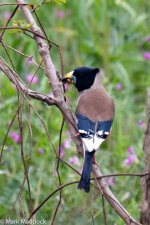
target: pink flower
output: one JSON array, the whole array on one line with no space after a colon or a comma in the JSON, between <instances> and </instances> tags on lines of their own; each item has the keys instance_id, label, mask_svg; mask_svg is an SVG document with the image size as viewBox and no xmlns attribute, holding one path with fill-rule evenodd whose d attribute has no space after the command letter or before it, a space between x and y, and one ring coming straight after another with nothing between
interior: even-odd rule
<instances>
[{"instance_id":1,"label":"pink flower","mask_svg":"<svg viewBox=\"0 0 150 225\"><path fill-rule=\"evenodd\" d=\"M35 63L34 62L33 56L31 56L26 59L26 63L27 65L31 65Z\"/></svg>"},{"instance_id":2,"label":"pink flower","mask_svg":"<svg viewBox=\"0 0 150 225\"><path fill-rule=\"evenodd\" d=\"M60 158L63 158L65 155L64 149L62 145L60 148ZM59 150L58 149L58 151L59 151Z\"/></svg>"},{"instance_id":3,"label":"pink flower","mask_svg":"<svg viewBox=\"0 0 150 225\"><path fill-rule=\"evenodd\" d=\"M110 177L106 178L106 181L109 186L114 186L115 184L115 178L113 177Z\"/></svg>"},{"instance_id":4,"label":"pink flower","mask_svg":"<svg viewBox=\"0 0 150 225\"><path fill-rule=\"evenodd\" d=\"M139 162L138 158L134 152L134 149L131 145L128 149L128 156L123 162L123 166L126 167L127 167L133 164L134 163L138 163Z\"/></svg>"},{"instance_id":5,"label":"pink flower","mask_svg":"<svg viewBox=\"0 0 150 225\"><path fill-rule=\"evenodd\" d=\"M80 163L79 158L77 156L73 156L69 158L69 163L74 165L78 165L79 167Z\"/></svg>"},{"instance_id":6,"label":"pink flower","mask_svg":"<svg viewBox=\"0 0 150 225\"><path fill-rule=\"evenodd\" d=\"M65 16L64 11L60 11L62 10L58 11L57 11L56 15L58 19L63 19Z\"/></svg>"},{"instance_id":7,"label":"pink flower","mask_svg":"<svg viewBox=\"0 0 150 225\"><path fill-rule=\"evenodd\" d=\"M9 20L11 16L11 12L7 11L6 10L3 14L3 18L7 20Z\"/></svg>"},{"instance_id":8,"label":"pink flower","mask_svg":"<svg viewBox=\"0 0 150 225\"><path fill-rule=\"evenodd\" d=\"M39 82L38 76L36 75L31 74L27 74L26 77L26 81L29 83L35 84Z\"/></svg>"},{"instance_id":9,"label":"pink flower","mask_svg":"<svg viewBox=\"0 0 150 225\"><path fill-rule=\"evenodd\" d=\"M116 86L116 90L120 91L120 89L121 91L123 87L122 83L117 83Z\"/></svg>"},{"instance_id":10,"label":"pink flower","mask_svg":"<svg viewBox=\"0 0 150 225\"><path fill-rule=\"evenodd\" d=\"M15 143L19 144L21 140L20 134L18 134L18 133L14 131L10 133L10 136Z\"/></svg>"},{"instance_id":11,"label":"pink flower","mask_svg":"<svg viewBox=\"0 0 150 225\"><path fill-rule=\"evenodd\" d=\"M131 155L126 159L123 161L123 166L126 167L127 167L133 164L133 163L137 163L139 161L136 155L134 154Z\"/></svg>"},{"instance_id":12,"label":"pink flower","mask_svg":"<svg viewBox=\"0 0 150 225\"><path fill-rule=\"evenodd\" d=\"M129 156L131 154L133 154L134 150L133 146L129 146L128 151Z\"/></svg>"},{"instance_id":13,"label":"pink flower","mask_svg":"<svg viewBox=\"0 0 150 225\"><path fill-rule=\"evenodd\" d=\"M41 154L39 155L43 154L43 150L44 149L40 148L37 150L38 154Z\"/></svg>"},{"instance_id":14,"label":"pink flower","mask_svg":"<svg viewBox=\"0 0 150 225\"><path fill-rule=\"evenodd\" d=\"M148 42L150 42L150 36L148 36L145 41Z\"/></svg>"},{"instance_id":15,"label":"pink flower","mask_svg":"<svg viewBox=\"0 0 150 225\"><path fill-rule=\"evenodd\" d=\"M150 52L145 52L143 56L145 60L150 60Z\"/></svg>"},{"instance_id":16,"label":"pink flower","mask_svg":"<svg viewBox=\"0 0 150 225\"><path fill-rule=\"evenodd\" d=\"M70 137L68 138L64 141L63 146L65 149L69 149L71 145L71 138Z\"/></svg>"}]
</instances>

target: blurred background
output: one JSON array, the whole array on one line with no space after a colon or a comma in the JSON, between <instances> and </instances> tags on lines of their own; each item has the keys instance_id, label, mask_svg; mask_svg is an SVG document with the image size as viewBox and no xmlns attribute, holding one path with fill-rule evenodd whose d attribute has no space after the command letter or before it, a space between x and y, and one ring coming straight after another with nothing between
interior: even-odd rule
<instances>
[{"instance_id":1,"label":"blurred background","mask_svg":"<svg viewBox=\"0 0 150 225\"><path fill-rule=\"evenodd\" d=\"M63 59L64 73L68 72L79 66L99 67L102 71L102 82L115 101L116 113L112 132L108 141L102 145L101 151L97 152L97 159L103 174L122 173L140 173L144 171L144 155L142 150L146 125L146 109L147 89L150 85L150 33L149 29L150 19L150 1L144 0L79 0L54 0L37 7L36 12L49 39L61 46ZM33 205L33 209L37 207L44 198L58 187L58 178L56 172L56 166L57 162L54 151L48 139L43 125L36 112L44 122L47 128L54 146L58 151L59 141L59 136L62 120L62 114L54 107L49 107L38 101L31 99L32 109L26 101L23 105L23 133L25 160L29 168L29 178ZM30 213L28 188L27 183L15 204L24 176L24 169L20 151L20 136L17 116L16 117L7 137L3 152L2 163L0 167L0 219L6 218L9 214L10 219L27 218ZM18 74L25 83L30 84L31 89L47 94L52 94L42 68L36 73L35 62L39 64L41 60L34 40L23 33L18 31L6 30L3 39L4 46L0 44L0 55L12 66L8 57L7 50ZM89 195L77 189L76 184L63 188L61 205L56 218L55 224L67 224L71 225L90 224L103 224L102 200L93 187ZM140 216L141 196L141 178L125 177L108 178L107 182L116 196L130 213L139 221ZM0 144L2 148L5 136L18 107L18 101L17 92L14 86L0 70ZM72 165L77 171L82 171L83 158L78 155L67 128L66 124L62 135L61 158ZM37 213L34 218L47 220L47 225L51 223L59 198L59 193L56 193ZM80 179L79 175L60 162L60 172L62 184ZM123 225L124 223L106 202L107 224L118 225ZM0 26L4 27L15 7L4 5L0 7ZM50 53L57 70L61 73L61 67L58 47L52 46ZM10 22L9 27L20 24L30 28L19 10ZM67 88L67 95L74 111L77 97L77 92L73 86ZM13 52L11 47L21 51L24 55ZM32 4L38 5L42 1L32 0ZM31 80L35 73L35 78Z\"/></svg>"}]
</instances>

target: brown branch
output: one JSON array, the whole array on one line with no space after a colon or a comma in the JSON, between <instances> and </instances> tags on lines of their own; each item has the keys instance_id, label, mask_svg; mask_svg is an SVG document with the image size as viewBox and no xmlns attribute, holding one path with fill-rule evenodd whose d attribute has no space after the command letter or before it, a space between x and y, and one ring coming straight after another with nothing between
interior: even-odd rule
<instances>
[{"instance_id":1,"label":"brown branch","mask_svg":"<svg viewBox=\"0 0 150 225\"><path fill-rule=\"evenodd\" d=\"M67 122L70 129L71 135L74 142L75 143L78 150L80 153L82 150L82 144L80 139L76 136L77 132L77 130L75 126L75 119L70 109L70 107L68 103L64 101L63 89L62 82L61 83L57 76L55 67L50 56L49 50L49 46L47 44L44 40L45 38L43 33L40 28L37 24L32 14L29 9L25 6L24 5L20 5L20 9L21 9L27 21L27 22L31 24L31 30L34 34L35 39L38 47L39 53L43 60L43 62L45 66L45 73L48 78L50 84L53 92L54 98L57 99L57 104L60 110L63 114ZM19 4L24 4L24 0L17 0L15 1Z\"/></svg>"},{"instance_id":2,"label":"brown branch","mask_svg":"<svg viewBox=\"0 0 150 225\"><path fill-rule=\"evenodd\" d=\"M27 5L25 6L29 5L27 6L33 6L33 4L23 3L25 4L12 3L2 3L1 5L0 3L0 7L3 6L10 6L23 5Z\"/></svg>"},{"instance_id":3,"label":"brown branch","mask_svg":"<svg viewBox=\"0 0 150 225\"><path fill-rule=\"evenodd\" d=\"M62 134L64 126L65 121L64 118L63 116L63 118L60 130L59 141L59 147L58 154L57 163L56 170L58 179L58 183L60 187L62 185L60 173L59 168L60 170L60 164L61 150ZM59 199L54 213L51 224L52 225L54 224L56 217L57 214L62 201L62 189L60 189L59 195Z\"/></svg>"},{"instance_id":4,"label":"brown branch","mask_svg":"<svg viewBox=\"0 0 150 225\"><path fill-rule=\"evenodd\" d=\"M0 57L0 70L4 72L4 73L10 80L10 81L14 83L16 87L18 87L20 91L24 94L29 96L35 99L39 100L48 104L49 105L56 105L57 103L57 102L53 96L51 96L51 97L34 91L26 87L25 85L18 75L9 67L1 56Z\"/></svg>"},{"instance_id":5,"label":"brown branch","mask_svg":"<svg viewBox=\"0 0 150 225\"><path fill-rule=\"evenodd\" d=\"M105 203L105 199L103 193L102 195L102 203L103 213L104 225L107 225L107 219L106 214Z\"/></svg>"},{"instance_id":6,"label":"brown branch","mask_svg":"<svg viewBox=\"0 0 150 225\"><path fill-rule=\"evenodd\" d=\"M20 106L17 110L17 111L13 117L11 121L5 136L4 139L1 150L0 155L0 163L2 163L2 159L4 148L8 135L11 128L18 113L20 109Z\"/></svg>"},{"instance_id":7,"label":"brown branch","mask_svg":"<svg viewBox=\"0 0 150 225\"><path fill-rule=\"evenodd\" d=\"M32 31L26 28L24 28L20 26L13 26L9 27L0 27L0 30L4 31L7 30L16 30L24 32L26 34L25 32L28 32L36 36L45 40L49 43L57 47L59 47L59 45L58 45L52 41L48 39L42 34L38 33L38 31Z\"/></svg>"},{"instance_id":8,"label":"brown branch","mask_svg":"<svg viewBox=\"0 0 150 225\"><path fill-rule=\"evenodd\" d=\"M23 53L20 51L8 45L3 42L3 45L7 48L15 52L16 53L17 53L25 57L29 60L31 60L29 59L33 60L34 65L35 65L41 69L43 70L45 69L34 60L33 56L29 55L31 56L24 54L26 53Z\"/></svg>"},{"instance_id":9,"label":"brown branch","mask_svg":"<svg viewBox=\"0 0 150 225\"><path fill-rule=\"evenodd\" d=\"M134 219L121 204L116 198L109 188L107 184L103 178L99 179L96 178L99 189L112 207L119 215L127 225L142 225L134 220ZM96 174L96 177L101 177L102 175L100 170L95 163L94 165L93 163L93 169L94 177Z\"/></svg>"},{"instance_id":10,"label":"brown branch","mask_svg":"<svg viewBox=\"0 0 150 225\"><path fill-rule=\"evenodd\" d=\"M10 17L6 23L5 27L6 26L7 27L9 23L15 14L18 9L19 6L17 5ZM2 32L0 36L0 40L2 40L2 38L5 32L5 30L2 30Z\"/></svg>"},{"instance_id":11,"label":"brown branch","mask_svg":"<svg viewBox=\"0 0 150 225\"><path fill-rule=\"evenodd\" d=\"M70 182L63 185L59 187L54 191L47 196L42 202L43 203L40 203L38 207L34 209L28 218L29 221L41 207L55 194L59 191L60 191L64 188L71 185L79 183L79 181L72 181L74 182Z\"/></svg>"},{"instance_id":12,"label":"brown branch","mask_svg":"<svg viewBox=\"0 0 150 225\"><path fill-rule=\"evenodd\" d=\"M145 177L142 181L142 197L141 214L141 222L145 225L149 225L150 223L150 175L149 177ZM149 172L150 168L150 87L147 92L147 128L146 128L144 141L143 148L144 154L145 168L146 172L148 170Z\"/></svg>"},{"instance_id":13,"label":"brown branch","mask_svg":"<svg viewBox=\"0 0 150 225\"><path fill-rule=\"evenodd\" d=\"M18 117L19 127L20 133L20 137L21 141L20 139L21 154L21 158L23 163L24 169L24 174L26 178L27 182L28 191L30 204L29 207L30 211L32 211L32 200L31 191L29 179L28 172L29 169L26 164L25 159L24 147L23 134L23 128L22 113L22 108L21 99L19 95L18 104L18 109L21 109L19 110L18 111Z\"/></svg>"},{"instance_id":14,"label":"brown branch","mask_svg":"<svg viewBox=\"0 0 150 225\"><path fill-rule=\"evenodd\" d=\"M63 185L62 185L59 187L54 191L47 196L32 212L29 217L28 220L30 220L41 207L55 194L59 191L68 186L70 186L70 185L79 183L79 181L74 181L72 182L67 183ZM97 180L102 179L102 187L104 186L108 187L104 180L104 179L101 178L110 177L114 175L112 174L108 175L104 175L103 177L100 172L98 177L96 177ZM141 174L135 174L135 176L141 177L145 176L150 175L150 173L143 173ZM131 221L131 223L127 223L125 224L136 225L142 225L139 223L133 221L135 220ZM106 198L106 196L111 199L112 199L113 202L113 198L111 196L107 195L107 191L105 194L103 191L103 194ZM116 176L122 175L125 176L130 174L114 174ZM117 202L119 205L118 200L115 199L114 198L114 202L116 200L116 204L117 206ZM96 169L100 170L97 168L96 168ZM109 192L111 192L110 189ZM131 216L130 219L132 218ZM92 178L91 180L93 180ZM93 170L94 172L94 169ZM105 190L105 187L104 188Z\"/></svg>"},{"instance_id":15,"label":"brown branch","mask_svg":"<svg viewBox=\"0 0 150 225\"><path fill-rule=\"evenodd\" d=\"M18 193L16 198L12 206L9 210L5 219L4 220L4 225L8 224L7 223L7 220L10 216L11 212L13 211L18 200L20 195L21 195L22 191L23 191L24 185L26 181L26 177L25 175L22 183L20 187L19 193Z\"/></svg>"}]
</instances>

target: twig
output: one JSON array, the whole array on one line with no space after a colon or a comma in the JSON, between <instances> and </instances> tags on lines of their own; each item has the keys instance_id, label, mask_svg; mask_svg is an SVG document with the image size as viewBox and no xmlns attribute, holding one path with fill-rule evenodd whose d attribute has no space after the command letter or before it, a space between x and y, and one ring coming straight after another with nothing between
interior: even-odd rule
<instances>
[{"instance_id":1,"label":"twig","mask_svg":"<svg viewBox=\"0 0 150 225\"><path fill-rule=\"evenodd\" d=\"M43 60L43 62L45 66L45 70L46 76L47 76L53 92L54 98L57 99L57 103L59 108L63 114L67 122L70 129L71 135L74 142L75 143L78 150L80 153L82 150L82 145L81 141L77 136L76 138L77 129L75 129L75 119L70 108L70 107L67 102L64 101L63 90L62 82L58 79L55 67L50 56L49 51L49 47L44 40L44 39L48 40L44 37L44 35L39 26L37 25L33 16L29 9L25 6L24 5L20 5L20 9L21 9L27 21L27 22L31 24L31 30L34 34L36 42L38 47L39 53ZM19 4L24 4L24 0L17 0L15 1Z\"/></svg>"},{"instance_id":2,"label":"twig","mask_svg":"<svg viewBox=\"0 0 150 225\"><path fill-rule=\"evenodd\" d=\"M35 214L48 200L55 194L59 191L63 189L68 186L75 184L76 184L80 181L72 181L74 182L70 182L63 185L59 187L53 192L48 195L42 202L43 203L40 203L38 207L32 211L32 212L28 218L29 221L33 216L34 214L35 216Z\"/></svg>"},{"instance_id":3,"label":"twig","mask_svg":"<svg viewBox=\"0 0 150 225\"><path fill-rule=\"evenodd\" d=\"M2 163L2 159L4 147L8 136L9 132L11 128L18 113L20 109L21 108L18 108L11 121L9 125L8 129L4 138L4 139L1 150L0 155L0 163Z\"/></svg>"},{"instance_id":4,"label":"twig","mask_svg":"<svg viewBox=\"0 0 150 225\"><path fill-rule=\"evenodd\" d=\"M116 198L109 188L107 184L103 178L99 179L96 178L98 185L99 189L102 193L105 198L106 198L109 203L115 210L127 225L142 225L134 220L134 219L120 203ZM96 177L101 177L102 175L100 170L95 163L94 165L93 163L93 172L95 176L96 174Z\"/></svg>"},{"instance_id":5,"label":"twig","mask_svg":"<svg viewBox=\"0 0 150 225\"><path fill-rule=\"evenodd\" d=\"M59 191L68 186L70 186L70 185L79 183L79 181L72 181L74 182L70 182L63 185L58 188L53 192L48 195L39 205L38 207L34 209L32 213L30 215L28 219L29 221L33 216L46 202L55 194ZM99 174L101 176L99 176L95 179L103 179L101 178L108 176L106 177L110 176L109 177L113 175L109 174L111 175L107 175L103 176ZM136 222L134 223L128 223L131 225L141 225L141 224ZM139 177L142 175L142 177L147 175L147 173L144 173L140 175ZM106 183L106 181L105 183L103 178L104 185L108 187L108 185ZM119 175L118 173L117 176ZM110 189L109 191L111 192ZM124 173L123 175L125 175ZM149 174L150 176L150 173Z\"/></svg>"},{"instance_id":6,"label":"twig","mask_svg":"<svg viewBox=\"0 0 150 225\"><path fill-rule=\"evenodd\" d=\"M28 170L25 160L24 149L23 134L23 129L22 114L22 108L20 96L19 95L18 107L20 110L18 112L18 119L20 132L20 136L21 152L21 158L23 163L24 169L24 173L27 181L28 191L30 203L30 210L32 210L32 200L31 191L29 179L28 174Z\"/></svg>"},{"instance_id":7,"label":"twig","mask_svg":"<svg viewBox=\"0 0 150 225\"><path fill-rule=\"evenodd\" d=\"M26 3L22 4L14 3L2 3L1 5L0 3L0 7L3 6L14 6L19 5L17 6L22 5L28 6L26 5L32 6L32 4Z\"/></svg>"},{"instance_id":8,"label":"twig","mask_svg":"<svg viewBox=\"0 0 150 225\"><path fill-rule=\"evenodd\" d=\"M44 69L41 65L39 66L39 64L34 60L32 56L27 55L24 53L23 53L20 51L8 45L3 42L3 44L6 48L10 49L15 52L27 58L28 59L33 59L33 62L36 66L41 68L43 71Z\"/></svg>"},{"instance_id":9,"label":"twig","mask_svg":"<svg viewBox=\"0 0 150 225\"><path fill-rule=\"evenodd\" d=\"M18 193L16 198L12 206L9 211L9 212L5 218L4 220L4 224L7 224L6 221L7 223L7 220L11 213L13 211L16 204L19 198L19 197L23 190L26 179L26 176L24 176L24 178L20 188L19 193Z\"/></svg>"},{"instance_id":10,"label":"twig","mask_svg":"<svg viewBox=\"0 0 150 225\"><path fill-rule=\"evenodd\" d=\"M17 5L13 12L9 18L5 26L7 27L9 23L17 11L19 6ZM5 30L2 30L2 32L0 36L0 39L1 41L4 34Z\"/></svg>"},{"instance_id":11,"label":"twig","mask_svg":"<svg viewBox=\"0 0 150 225\"><path fill-rule=\"evenodd\" d=\"M39 93L27 88L23 82L15 72L9 67L1 56L0 57L0 70L2 70L6 76L10 79L10 81L14 83L16 87L18 87L20 91L24 94L26 94L33 98L41 101L46 103L50 106L51 105L56 105L57 103L57 102L53 96L51 96L51 97L41 93Z\"/></svg>"},{"instance_id":12,"label":"twig","mask_svg":"<svg viewBox=\"0 0 150 225\"><path fill-rule=\"evenodd\" d=\"M103 215L104 221L104 225L107 225L106 214L105 203L105 199L102 193L102 201Z\"/></svg>"},{"instance_id":13,"label":"twig","mask_svg":"<svg viewBox=\"0 0 150 225\"><path fill-rule=\"evenodd\" d=\"M64 123L65 121L63 116L63 119L60 130L59 134L60 132L59 139L59 147L58 158L57 162L56 171L57 173L59 186L63 185L62 184L59 170L60 166L61 149L62 133L64 127ZM53 225L55 221L56 216L59 208L61 204L62 198L62 189L60 189L59 196L59 200L56 207L52 220L51 225Z\"/></svg>"},{"instance_id":14,"label":"twig","mask_svg":"<svg viewBox=\"0 0 150 225\"><path fill-rule=\"evenodd\" d=\"M37 32L40 32L35 30L36 31L33 31L29 30L29 29L18 26L12 26L10 27L0 27L0 30L4 31L7 30L16 30L21 31L28 32L34 35L35 36L36 36L44 40L45 40L49 43L57 47L59 47L59 45L54 42L50 40L43 36L45 35L42 34Z\"/></svg>"}]
</instances>

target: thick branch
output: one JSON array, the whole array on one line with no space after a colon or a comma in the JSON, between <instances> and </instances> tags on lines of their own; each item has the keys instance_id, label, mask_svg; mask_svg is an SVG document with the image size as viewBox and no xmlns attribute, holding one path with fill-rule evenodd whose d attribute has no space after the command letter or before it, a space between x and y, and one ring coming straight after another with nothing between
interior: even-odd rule
<instances>
[{"instance_id":1,"label":"thick branch","mask_svg":"<svg viewBox=\"0 0 150 225\"><path fill-rule=\"evenodd\" d=\"M37 24L32 14L29 9L25 6L22 4L25 4L23 0L16 0L16 1L20 7L26 19L31 25L31 29L34 34L35 39L38 47L39 53L41 56L43 60L43 62L45 66L45 72L47 76L53 92L54 98L57 99L57 103L59 108L63 114L67 122L70 129L71 135L73 140L76 145L78 151L81 152L82 150L82 145L81 140L76 136L77 132L75 124L75 119L70 109L70 107L68 103L64 101L64 97L63 93L62 82L60 82L57 76L55 67L50 56L49 50L49 46L46 43L44 39L39 36L44 36L44 35L40 28Z\"/></svg>"},{"instance_id":2,"label":"thick branch","mask_svg":"<svg viewBox=\"0 0 150 225\"><path fill-rule=\"evenodd\" d=\"M9 78L11 82L13 82L18 89L24 94L29 96L35 99L39 100L48 104L49 105L56 105L57 102L56 101L54 97L50 97L40 93L34 91L26 87L22 80L20 78L6 63L2 57L0 57L0 70L4 72L5 75Z\"/></svg>"},{"instance_id":3,"label":"thick branch","mask_svg":"<svg viewBox=\"0 0 150 225\"><path fill-rule=\"evenodd\" d=\"M150 223L150 176L146 177L145 177L142 182L142 197L141 214L141 222L145 225L149 225ZM148 89L147 98L147 127L145 133L144 143L143 148L144 152L145 166L145 171L150 171L150 88Z\"/></svg>"}]
</instances>

